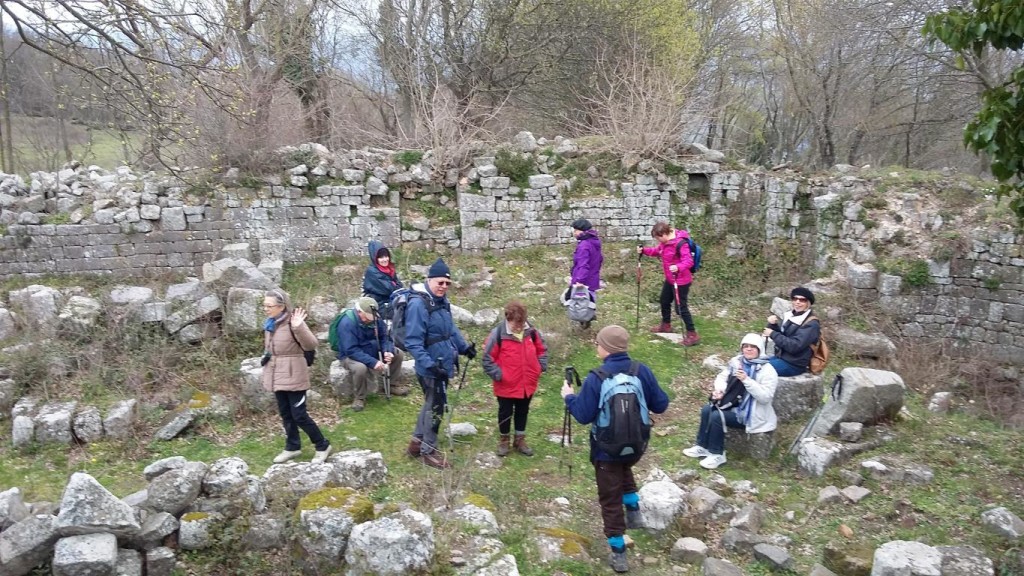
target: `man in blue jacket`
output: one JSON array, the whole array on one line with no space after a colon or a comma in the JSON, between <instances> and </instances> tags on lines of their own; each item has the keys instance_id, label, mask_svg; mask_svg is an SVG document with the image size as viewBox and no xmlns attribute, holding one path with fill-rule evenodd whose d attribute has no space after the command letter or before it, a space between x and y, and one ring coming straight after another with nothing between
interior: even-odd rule
<instances>
[{"instance_id":1,"label":"man in blue jacket","mask_svg":"<svg viewBox=\"0 0 1024 576\"><path fill-rule=\"evenodd\" d=\"M617 572L628 572L624 534L626 529L642 527L637 489L632 469L641 456L615 457L601 450L596 444L592 427L590 438L590 458L595 468L596 482L604 529L611 551L608 564ZM596 338L598 358L603 361L600 369L610 377L629 372L633 362L627 353L629 336L625 329L616 325L610 325L599 331ZM570 384L565 380L561 393L566 407L575 419L582 424L594 423L600 412L600 398L603 380L595 371L590 371L577 395ZM661 388L651 370L644 364L638 363L637 377L641 383L648 410L654 413L663 413L669 405L669 398Z\"/></svg>"},{"instance_id":2,"label":"man in blue jacket","mask_svg":"<svg viewBox=\"0 0 1024 576\"><path fill-rule=\"evenodd\" d=\"M409 297L405 312L405 347L414 358L417 378L424 393L424 401L407 451L410 456L419 457L426 465L438 468L450 468L445 454L437 449L437 435L444 414L448 381L455 374L457 357L460 353L470 359L476 356L475 344L466 342L453 320L450 305L446 294L452 282L449 267L439 258L429 269L425 286L413 286L414 294Z\"/></svg>"},{"instance_id":3,"label":"man in blue jacket","mask_svg":"<svg viewBox=\"0 0 1024 576\"><path fill-rule=\"evenodd\" d=\"M371 297L361 297L356 300L354 309L344 314L337 325L338 349L337 357L352 376L354 397L351 409L358 412L364 409L369 371L381 373L388 370L390 379L390 394L398 396L408 395L409 389L399 383L403 358L402 352L395 348L384 320L378 316L378 303Z\"/></svg>"}]
</instances>

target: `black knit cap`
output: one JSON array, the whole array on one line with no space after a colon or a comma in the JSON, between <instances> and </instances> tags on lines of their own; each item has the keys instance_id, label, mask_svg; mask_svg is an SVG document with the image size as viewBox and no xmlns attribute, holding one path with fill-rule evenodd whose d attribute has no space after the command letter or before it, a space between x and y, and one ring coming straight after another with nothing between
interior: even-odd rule
<instances>
[{"instance_id":1,"label":"black knit cap","mask_svg":"<svg viewBox=\"0 0 1024 576\"><path fill-rule=\"evenodd\" d=\"M806 298L810 304L814 304L815 298L813 292L810 290L801 286L793 289L790 293L790 298L798 296Z\"/></svg>"},{"instance_id":2,"label":"black knit cap","mask_svg":"<svg viewBox=\"0 0 1024 576\"><path fill-rule=\"evenodd\" d=\"M585 219L581 218L576 220L571 224L572 228L577 230L584 231L590 230L592 227L591 223Z\"/></svg>"}]
</instances>

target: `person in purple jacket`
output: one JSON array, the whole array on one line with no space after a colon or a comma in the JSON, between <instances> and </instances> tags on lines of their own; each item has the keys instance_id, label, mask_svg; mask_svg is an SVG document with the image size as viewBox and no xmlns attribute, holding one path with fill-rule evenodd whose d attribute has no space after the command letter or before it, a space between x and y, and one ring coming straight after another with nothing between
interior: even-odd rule
<instances>
[{"instance_id":1,"label":"person in purple jacket","mask_svg":"<svg viewBox=\"0 0 1024 576\"><path fill-rule=\"evenodd\" d=\"M595 293L600 287L600 275L603 258L601 240L589 221L583 218L575 220L572 224L573 234L578 243L573 256L573 263L570 280L570 286L580 284L587 286L591 293Z\"/></svg>"},{"instance_id":2,"label":"person in purple jacket","mask_svg":"<svg viewBox=\"0 0 1024 576\"><path fill-rule=\"evenodd\" d=\"M611 552L609 563L615 572L628 572L624 535L626 530L643 527L636 484L632 469L640 456L614 457L598 448L593 433L590 438L590 458L594 466L599 502L601 509L604 530ZM629 333L621 326L609 325L599 331L596 337L597 355L602 361L601 370L610 375L628 373L633 367L633 361L628 354ZM567 410L581 425L597 421L603 380L595 371L590 371L577 394L568 381L564 381L561 393ZM669 398L661 388L650 368L641 363L637 363L635 374L640 381L648 410L652 413L662 414L669 407Z\"/></svg>"}]
</instances>

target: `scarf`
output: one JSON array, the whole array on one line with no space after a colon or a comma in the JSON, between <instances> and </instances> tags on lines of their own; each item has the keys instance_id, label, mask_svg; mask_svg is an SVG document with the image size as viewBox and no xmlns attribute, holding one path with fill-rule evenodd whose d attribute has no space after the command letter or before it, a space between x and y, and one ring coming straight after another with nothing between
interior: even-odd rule
<instances>
[{"instance_id":1,"label":"scarf","mask_svg":"<svg viewBox=\"0 0 1024 576\"><path fill-rule=\"evenodd\" d=\"M285 317L285 312L277 317L271 318L267 318L264 323L264 331L272 333L275 331L277 323Z\"/></svg>"},{"instance_id":2,"label":"scarf","mask_svg":"<svg viewBox=\"0 0 1024 576\"><path fill-rule=\"evenodd\" d=\"M741 366L748 378L752 378L756 380L755 376L759 371L762 365L768 363L767 357L762 355L752 360L748 360L744 357L740 357ZM750 417L754 403L753 398L749 391L745 391L744 396L738 408L738 419L743 425L748 425L750 421Z\"/></svg>"},{"instance_id":3,"label":"scarf","mask_svg":"<svg viewBox=\"0 0 1024 576\"><path fill-rule=\"evenodd\" d=\"M798 325L802 325L811 314L811 308L809 307L805 312L799 315L794 315L792 311L788 311L784 316L783 325L788 322Z\"/></svg>"},{"instance_id":4,"label":"scarf","mask_svg":"<svg viewBox=\"0 0 1024 576\"><path fill-rule=\"evenodd\" d=\"M376 268L388 276L392 278L396 277L396 272L395 267L393 262L389 262L388 266L383 267L376 262L375 263Z\"/></svg>"}]
</instances>

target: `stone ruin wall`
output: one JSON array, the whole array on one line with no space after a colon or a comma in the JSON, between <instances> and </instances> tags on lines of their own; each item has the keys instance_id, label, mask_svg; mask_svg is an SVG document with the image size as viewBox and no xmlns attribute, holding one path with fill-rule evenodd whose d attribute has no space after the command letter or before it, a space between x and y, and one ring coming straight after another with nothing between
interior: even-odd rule
<instances>
[{"instance_id":1,"label":"stone ruin wall","mask_svg":"<svg viewBox=\"0 0 1024 576\"><path fill-rule=\"evenodd\" d=\"M496 170L493 157L477 157L469 170L445 174L443 183L432 181L427 167L394 165L389 152L363 150L323 156L315 166L297 166L259 188L231 186L203 193L151 176L137 177L123 168L112 174L94 167L34 175L29 185L10 175L0 175L0 225L7 227L0 241L0 277L60 273L108 273L119 276L193 275L228 243L250 242L257 251L261 240L283 240L285 261L300 261L333 254L363 255L368 239L381 239L385 244L440 252L502 250L542 244L569 244L569 224L580 216L593 221L605 240L648 240L652 221L706 216L710 229L726 233L726 257L742 254L744 242L789 243L797 248L808 270L838 270L857 300L876 303L894 319L903 338L945 339L954 354L992 357L1009 364L1024 365L1024 238L1014 231L977 229L964 232L966 248L946 262L927 260L931 284L910 288L900 277L878 272L871 244L891 242L902 227L929 238L952 229L924 207L919 194L887 191L888 211L901 214L899 225L868 226L861 200L874 193L872 182L849 173L810 178L791 173L725 171L707 157L690 157L677 161L682 173L668 176L650 161L641 161L627 181L605 181L604 190L575 194L570 182L546 173L543 161L524 189ZM439 225L424 218L403 215L402 200L430 201L457 205L459 225ZM316 178L331 177L329 184L316 184Z\"/></svg>"}]
</instances>

